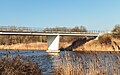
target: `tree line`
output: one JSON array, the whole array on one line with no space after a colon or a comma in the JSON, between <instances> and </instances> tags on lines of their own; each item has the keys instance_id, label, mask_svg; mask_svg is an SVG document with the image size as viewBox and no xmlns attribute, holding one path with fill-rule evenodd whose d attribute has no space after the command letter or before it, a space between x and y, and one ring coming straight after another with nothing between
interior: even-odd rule
<instances>
[{"instance_id":1,"label":"tree line","mask_svg":"<svg viewBox=\"0 0 120 75\"><path fill-rule=\"evenodd\" d=\"M66 27L61 27L49 28L45 28L44 31L55 31L68 32L87 32L87 29L83 26L76 26L74 27L70 27L72 28Z\"/></svg>"},{"instance_id":2,"label":"tree line","mask_svg":"<svg viewBox=\"0 0 120 75\"><path fill-rule=\"evenodd\" d=\"M36 32L45 31L43 32L48 31L58 31L71 32L85 32L88 30L83 26L77 26L69 28L70 27L61 27L49 28L39 29L41 28L28 27L24 27L10 26L0 26L0 31L16 31L27 32L25 31L32 32Z\"/></svg>"},{"instance_id":3,"label":"tree line","mask_svg":"<svg viewBox=\"0 0 120 75\"><path fill-rule=\"evenodd\" d=\"M47 40L46 36L36 36L22 35L0 35L0 45L10 45L20 43L28 43L41 42L46 42L47 41L46 38Z\"/></svg>"}]
</instances>

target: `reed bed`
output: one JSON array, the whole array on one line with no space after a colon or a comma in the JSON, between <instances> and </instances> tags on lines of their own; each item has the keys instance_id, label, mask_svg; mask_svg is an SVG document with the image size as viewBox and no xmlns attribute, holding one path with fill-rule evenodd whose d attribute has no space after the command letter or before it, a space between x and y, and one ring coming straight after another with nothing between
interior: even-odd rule
<instances>
[{"instance_id":1,"label":"reed bed","mask_svg":"<svg viewBox=\"0 0 120 75\"><path fill-rule=\"evenodd\" d=\"M38 64L31 63L33 62L23 60L20 56L16 56L15 58L10 58L6 57L2 59L0 59L0 75L42 75L41 69L38 69L40 68L36 65Z\"/></svg>"},{"instance_id":2,"label":"reed bed","mask_svg":"<svg viewBox=\"0 0 120 75\"><path fill-rule=\"evenodd\" d=\"M90 54L89 53L87 57L85 54L84 54L80 56L76 55L77 56L70 55L70 53L66 53L65 55L60 57L61 61L57 62L56 63L57 67L55 68L54 75L120 75L120 55L117 53L112 54L115 56L110 55L110 53L105 53L102 57L98 54L94 52L95 53Z\"/></svg>"}]
</instances>

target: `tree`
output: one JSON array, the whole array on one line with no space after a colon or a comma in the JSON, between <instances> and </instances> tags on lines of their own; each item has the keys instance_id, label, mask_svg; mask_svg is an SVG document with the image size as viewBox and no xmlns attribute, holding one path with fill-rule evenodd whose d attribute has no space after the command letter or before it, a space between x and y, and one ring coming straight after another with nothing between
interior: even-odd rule
<instances>
[{"instance_id":1,"label":"tree","mask_svg":"<svg viewBox=\"0 0 120 75\"><path fill-rule=\"evenodd\" d=\"M87 32L87 28L86 30L85 26L80 26L81 33L82 32Z\"/></svg>"},{"instance_id":2,"label":"tree","mask_svg":"<svg viewBox=\"0 0 120 75\"><path fill-rule=\"evenodd\" d=\"M118 25L115 25L112 31L113 33L113 37L118 38L120 38L120 24L116 24Z\"/></svg>"},{"instance_id":3,"label":"tree","mask_svg":"<svg viewBox=\"0 0 120 75\"><path fill-rule=\"evenodd\" d=\"M115 33L120 34L120 24L119 24L115 25L115 26L112 31L113 32L117 32Z\"/></svg>"},{"instance_id":4,"label":"tree","mask_svg":"<svg viewBox=\"0 0 120 75\"><path fill-rule=\"evenodd\" d=\"M79 32L79 27L78 26L74 26L76 27L72 28L72 31L75 32Z\"/></svg>"},{"instance_id":5,"label":"tree","mask_svg":"<svg viewBox=\"0 0 120 75\"><path fill-rule=\"evenodd\" d=\"M72 31L75 32L86 32L87 31L85 27L83 26L78 27L80 26L74 26L76 27L72 28Z\"/></svg>"}]
</instances>

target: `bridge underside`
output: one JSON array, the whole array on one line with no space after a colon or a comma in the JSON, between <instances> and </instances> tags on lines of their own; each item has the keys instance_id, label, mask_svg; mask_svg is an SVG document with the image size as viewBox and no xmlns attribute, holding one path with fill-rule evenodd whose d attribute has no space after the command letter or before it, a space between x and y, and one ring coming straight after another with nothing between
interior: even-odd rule
<instances>
[{"instance_id":1,"label":"bridge underside","mask_svg":"<svg viewBox=\"0 0 120 75\"><path fill-rule=\"evenodd\" d=\"M52 52L52 53L56 52L60 52L59 47L60 35L51 35L47 36L47 38L48 50L45 52ZM93 39L94 38L89 38L89 40Z\"/></svg>"}]
</instances>

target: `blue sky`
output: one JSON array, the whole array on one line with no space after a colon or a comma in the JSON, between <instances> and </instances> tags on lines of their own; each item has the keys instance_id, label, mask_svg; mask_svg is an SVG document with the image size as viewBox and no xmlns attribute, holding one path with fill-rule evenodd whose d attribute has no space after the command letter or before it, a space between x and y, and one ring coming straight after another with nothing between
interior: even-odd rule
<instances>
[{"instance_id":1,"label":"blue sky","mask_svg":"<svg viewBox=\"0 0 120 75\"><path fill-rule=\"evenodd\" d=\"M71 27L84 25L88 30L111 30L116 24L120 24L120 0L0 0L0 26L12 26L25 26L45 28L46 27Z\"/></svg>"}]
</instances>

